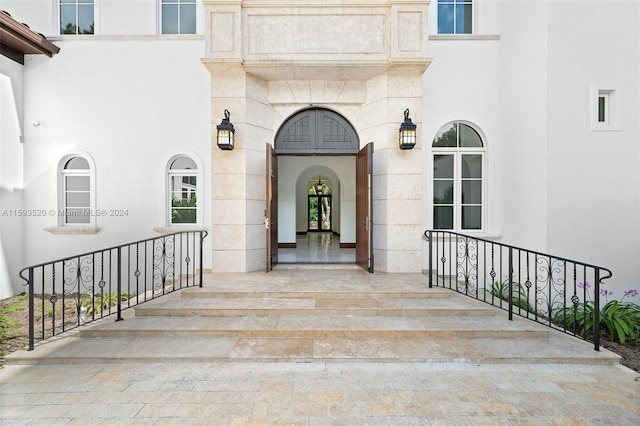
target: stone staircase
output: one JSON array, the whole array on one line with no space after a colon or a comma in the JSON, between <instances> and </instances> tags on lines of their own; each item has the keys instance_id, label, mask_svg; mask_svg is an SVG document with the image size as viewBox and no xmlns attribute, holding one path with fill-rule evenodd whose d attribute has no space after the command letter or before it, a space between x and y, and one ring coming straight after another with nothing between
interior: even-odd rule
<instances>
[{"instance_id":1,"label":"stone staircase","mask_svg":"<svg viewBox=\"0 0 640 426\"><path fill-rule=\"evenodd\" d=\"M185 289L125 311L123 322L106 318L64 337L40 345L33 351L19 351L7 357L7 364L105 363L110 362L221 362L227 361L364 362L429 362L617 364L620 357L606 350L594 351L591 344L521 318L509 321L503 311L445 289L428 288L425 275L415 274L371 274L358 270L321 269L301 270L286 269L269 273L207 275L203 288Z\"/></svg>"}]
</instances>

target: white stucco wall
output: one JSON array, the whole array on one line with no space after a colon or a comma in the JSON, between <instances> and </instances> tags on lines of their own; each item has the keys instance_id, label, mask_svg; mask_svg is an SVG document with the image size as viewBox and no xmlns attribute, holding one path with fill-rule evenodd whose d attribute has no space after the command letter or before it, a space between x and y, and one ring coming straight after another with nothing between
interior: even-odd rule
<instances>
[{"instance_id":1,"label":"white stucco wall","mask_svg":"<svg viewBox=\"0 0 640 426\"><path fill-rule=\"evenodd\" d=\"M614 297L621 298L623 290L638 288L640 282L640 248L638 239L640 234L640 180L638 176L638 159L640 155L639 111L640 33L638 22L640 2L570 2L549 2L547 17L548 86L547 135L548 249L552 252L610 268L614 276L606 282L607 288L614 289ZM592 86L604 88L617 87L615 95L619 100L620 129L612 131L592 131L592 105L595 101Z\"/></svg>"},{"instance_id":2,"label":"white stucco wall","mask_svg":"<svg viewBox=\"0 0 640 426\"><path fill-rule=\"evenodd\" d=\"M424 145L429 146L438 128L450 120L467 120L477 125L487 136L487 236L508 243L610 268L615 275L605 284L620 298L623 290L637 287L639 247L640 181L638 174L639 107L640 41L638 26L640 4L636 2L532 1L479 1L475 16L477 33L472 37L432 36L428 49L433 61L424 76ZM609 132L591 131L593 86L619 87L621 130ZM431 152L425 148L425 221L427 229L431 224L430 200Z\"/></svg>"},{"instance_id":3,"label":"white stucco wall","mask_svg":"<svg viewBox=\"0 0 640 426\"><path fill-rule=\"evenodd\" d=\"M199 60L206 55L212 63L228 56L226 44L204 36L158 37L158 1L105 0L96 4L96 36L58 36L56 1L4 0L1 7L54 41L63 50L53 58L28 55L24 70L2 59L2 74L11 77L17 113L23 124L24 144L6 144L5 111L3 117L1 205L50 210L58 208L56 171L61 157L74 152L87 153L95 162L96 208L127 210L127 216L98 218L96 235L53 235L43 229L57 225L56 217L2 220L1 288L10 288L4 277L11 268L154 235L153 228L165 226L165 170L168 157L188 152L202 161L205 225L212 223L212 176L221 177L211 166L211 134L222 115L210 112L213 100L234 111L241 146L263 144L290 112L315 102L324 105L341 104L341 110L357 127L363 139L377 142L374 173L394 173L394 184L406 188L413 185L414 176L401 176L409 164L411 171L422 170L422 200L397 197L390 203L382 185L377 192L377 217L386 217L388 205L420 203L423 229L431 227L431 143L440 126L457 119L475 124L486 140L485 236L508 243L610 267L615 277L607 283L618 292L637 286L640 250L640 126L638 116L640 93L640 3L631 1L506 1L480 0L475 3L475 36L433 36L427 44L427 55L434 59L422 78L423 90L399 78L373 74L366 66L349 68L355 73L340 91L336 85L322 83L309 67L294 83L282 74L286 69L254 66L245 96L219 100L210 88L216 71L209 72ZM300 175L316 166L334 170L340 182L340 230L343 241L352 242L346 222L350 199L345 199L350 184L333 163L298 158L292 167L281 156L280 187L295 191ZM593 86L601 83L612 84L619 89L621 127L613 132L593 132L590 123ZM414 151L398 153L394 141L403 108L409 107L422 140ZM295 241L296 221L291 199L281 199L279 228L282 242ZM251 198L252 226L263 244L261 196ZM376 237L402 256L406 241L395 230ZM250 52L257 61L264 46L253 39ZM326 66L321 77L329 79L342 68ZM24 150L24 181L20 162L6 162ZM248 164L263 164L262 152L256 150ZM381 19L383 9L372 8L372 19ZM233 54L242 55L242 43L233 45ZM426 244L422 244L422 270L426 264ZM315 60L313 53L302 49L306 59ZM264 174L256 166L256 183ZM257 185L250 185L252 192L263 194ZM212 34L225 36L220 26ZM316 90L326 85L328 96ZM384 38L362 39L369 44ZM388 158L400 160L387 167ZM381 94L394 93L390 101Z\"/></svg>"},{"instance_id":4,"label":"white stucco wall","mask_svg":"<svg viewBox=\"0 0 640 426\"><path fill-rule=\"evenodd\" d=\"M23 145L21 141L22 135L23 111L23 66L0 55L0 300L24 291L22 287L23 281L18 278L18 273L23 263L23 252L24 242L23 238L24 218L21 214L23 206Z\"/></svg>"},{"instance_id":5,"label":"white stucco wall","mask_svg":"<svg viewBox=\"0 0 640 426\"><path fill-rule=\"evenodd\" d=\"M615 275L605 283L619 299L624 290L637 287L638 265L634 260L639 257L638 224L640 218L638 164L638 87L640 40L637 23L639 14L637 2L526 1L501 3L500 101L501 153L498 172L502 177L497 185L502 196L500 227L504 242L610 268ZM593 86L600 83L621 87L621 110L623 126L620 131L602 132L591 130Z\"/></svg>"},{"instance_id":6,"label":"white stucco wall","mask_svg":"<svg viewBox=\"0 0 640 426\"><path fill-rule=\"evenodd\" d=\"M161 33L161 2L157 0L101 0L95 1L94 14L95 34L101 36L154 36ZM49 38L60 35L58 1L28 0L3 0L1 8L9 12L18 21L27 23L29 27L43 34ZM196 34L203 34L204 30L203 20L204 8L203 3L199 0L196 4ZM76 36L66 36L72 38Z\"/></svg>"},{"instance_id":7,"label":"white stucco wall","mask_svg":"<svg viewBox=\"0 0 640 426\"><path fill-rule=\"evenodd\" d=\"M25 116L28 121L38 120L43 124L38 127L28 126L25 132L25 156L30 159L25 165L25 208L50 210L58 208L57 170L61 159L67 154L84 153L95 161L96 209L123 210L125 215L98 217L95 222L100 231L94 235L54 235L44 229L58 225L58 217L30 217L25 223L25 241L38 241L26 248L25 263L34 263L155 236L154 228L168 226L165 202L167 160L175 155L193 153L203 166L203 178L211 175L210 75L199 60L203 47L203 40L88 40L58 41L62 51L52 59L36 56L28 56L25 67ZM210 183L206 177L198 183L203 186L203 224L211 224ZM205 258L205 268L211 261Z\"/></svg>"},{"instance_id":8,"label":"white stucco wall","mask_svg":"<svg viewBox=\"0 0 640 426\"><path fill-rule=\"evenodd\" d=\"M496 183L496 188L503 198L498 207L500 214L499 223L504 242L534 250L546 251L547 209L547 142L547 53L546 30L547 14L545 2L530 1L526 2L502 2L501 18L499 72L501 154L496 163L500 178Z\"/></svg>"},{"instance_id":9,"label":"white stucco wall","mask_svg":"<svg viewBox=\"0 0 640 426\"><path fill-rule=\"evenodd\" d=\"M431 147L436 134L444 125L454 121L464 121L472 124L484 138L486 151L485 202L484 229L480 236L493 236L500 231L500 193L497 189L497 184L501 179L500 170L497 166L501 150L501 141L499 116L500 70L499 66L500 52L500 45L498 40L454 40L430 41L430 49L434 59L424 75L424 92L423 103L424 117L423 132L425 181L424 216L425 229L431 226L433 214L431 208L432 187L429 180L433 173L432 154Z\"/></svg>"},{"instance_id":10,"label":"white stucco wall","mask_svg":"<svg viewBox=\"0 0 640 426\"><path fill-rule=\"evenodd\" d=\"M138 0L134 1L118 0L105 0L107 1L96 2L95 16L96 22L96 32L102 35L119 35L126 34L130 35L155 34L159 33L160 24L158 11L161 3L153 0Z\"/></svg>"}]
</instances>

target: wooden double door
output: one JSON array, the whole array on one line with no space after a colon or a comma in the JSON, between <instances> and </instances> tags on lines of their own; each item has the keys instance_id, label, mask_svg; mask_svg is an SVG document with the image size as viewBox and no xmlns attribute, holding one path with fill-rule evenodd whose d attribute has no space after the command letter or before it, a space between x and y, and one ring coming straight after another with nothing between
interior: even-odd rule
<instances>
[{"instance_id":1,"label":"wooden double door","mask_svg":"<svg viewBox=\"0 0 640 426\"><path fill-rule=\"evenodd\" d=\"M372 213L372 173L373 143L369 143L356 154L356 264L370 272L374 271L372 240L372 230L373 226ZM266 144L266 198L267 202L265 223L267 244L266 265L266 271L269 272L278 262L278 202L277 185L278 173L278 157L271 144Z\"/></svg>"}]
</instances>

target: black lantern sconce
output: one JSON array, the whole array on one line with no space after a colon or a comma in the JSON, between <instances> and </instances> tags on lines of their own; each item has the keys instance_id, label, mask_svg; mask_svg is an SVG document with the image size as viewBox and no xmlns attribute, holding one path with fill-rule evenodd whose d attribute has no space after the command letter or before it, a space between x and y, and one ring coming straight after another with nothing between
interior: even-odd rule
<instances>
[{"instance_id":1,"label":"black lantern sconce","mask_svg":"<svg viewBox=\"0 0 640 426\"><path fill-rule=\"evenodd\" d=\"M403 150L411 149L415 146L416 142L416 131L417 125L414 124L409 117L409 109L404 110L404 121L400 127L399 132L399 148Z\"/></svg>"},{"instance_id":2,"label":"black lantern sconce","mask_svg":"<svg viewBox=\"0 0 640 426\"><path fill-rule=\"evenodd\" d=\"M225 109L224 112L224 117L220 124L216 127L217 129L217 143L218 147L222 150L234 150L234 136L235 130L232 124L229 119L230 115L229 111Z\"/></svg>"}]
</instances>

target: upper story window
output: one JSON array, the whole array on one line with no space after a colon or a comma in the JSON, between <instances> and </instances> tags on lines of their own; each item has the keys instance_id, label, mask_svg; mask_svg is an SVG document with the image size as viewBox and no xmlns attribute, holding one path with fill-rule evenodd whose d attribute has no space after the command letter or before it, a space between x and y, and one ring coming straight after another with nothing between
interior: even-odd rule
<instances>
[{"instance_id":1,"label":"upper story window","mask_svg":"<svg viewBox=\"0 0 640 426\"><path fill-rule=\"evenodd\" d=\"M73 156L63 159L61 173L61 189L60 193L62 216L62 225L87 225L92 223L94 202L94 197L92 193L92 171L89 163L87 159L79 156Z\"/></svg>"},{"instance_id":2,"label":"upper story window","mask_svg":"<svg viewBox=\"0 0 640 426\"><path fill-rule=\"evenodd\" d=\"M437 0L437 34L473 34L473 9L472 0Z\"/></svg>"},{"instance_id":3,"label":"upper story window","mask_svg":"<svg viewBox=\"0 0 640 426\"><path fill-rule=\"evenodd\" d=\"M596 131L621 131L621 85L613 83L594 83L591 88L592 92L591 130Z\"/></svg>"},{"instance_id":4,"label":"upper story window","mask_svg":"<svg viewBox=\"0 0 640 426\"><path fill-rule=\"evenodd\" d=\"M443 126L432 143L433 161L433 228L448 230L482 230L484 214L484 177L485 149L481 138L477 131L470 126L459 121Z\"/></svg>"},{"instance_id":5,"label":"upper story window","mask_svg":"<svg viewBox=\"0 0 640 426\"><path fill-rule=\"evenodd\" d=\"M94 34L94 0L60 0L60 34Z\"/></svg>"},{"instance_id":6,"label":"upper story window","mask_svg":"<svg viewBox=\"0 0 640 426\"><path fill-rule=\"evenodd\" d=\"M169 194L169 222L171 225L178 224L196 224L198 221L198 206L197 202L198 188L198 169L196 163L191 159L185 156L181 156L174 159L170 162L168 173Z\"/></svg>"},{"instance_id":7,"label":"upper story window","mask_svg":"<svg viewBox=\"0 0 640 426\"><path fill-rule=\"evenodd\" d=\"M162 4L162 34L196 34L196 0L161 0Z\"/></svg>"}]
</instances>

